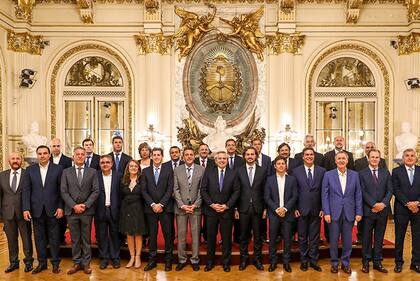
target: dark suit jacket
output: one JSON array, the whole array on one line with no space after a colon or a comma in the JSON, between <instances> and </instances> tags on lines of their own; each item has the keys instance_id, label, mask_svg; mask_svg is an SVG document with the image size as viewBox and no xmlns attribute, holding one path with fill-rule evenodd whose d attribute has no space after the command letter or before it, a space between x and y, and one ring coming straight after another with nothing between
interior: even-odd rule
<instances>
[{"instance_id":1,"label":"dark suit jacket","mask_svg":"<svg viewBox=\"0 0 420 281\"><path fill-rule=\"evenodd\" d=\"M411 211L405 205L410 201L420 201L420 166L415 165L414 177L412 186L410 183L408 176L405 165L402 165L393 169L392 174L393 189L396 200L395 199L394 210L395 215L413 215ZM418 213L414 215L420 215L420 211Z\"/></svg>"},{"instance_id":2,"label":"dark suit jacket","mask_svg":"<svg viewBox=\"0 0 420 281\"><path fill-rule=\"evenodd\" d=\"M93 153L92 158L91 158L89 167L92 168L97 169L95 170L100 170L100 164L99 166L100 159L100 155Z\"/></svg>"},{"instance_id":3,"label":"dark suit jacket","mask_svg":"<svg viewBox=\"0 0 420 281\"><path fill-rule=\"evenodd\" d=\"M173 171L171 167L167 165L165 167L162 163L160 170L160 172L157 185L156 185L154 177L154 172L155 166L150 166L144 169L143 170L140 182L141 189L143 197L145 201L145 213L154 214L154 213L151 207L152 203L163 205L164 212L170 213L174 213L173 206L173 201L172 197L173 189L173 184L174 180Z\"/></svg>"},{"instance_id":4,"label":"dark suit jacket","mask_svg":"<svg viewBox=\"0 0 420 281\"><path fill-rule=\"evenodd\" d=\"M337 168L335 161L335 150L333 150L326 152L324 155L324 161L323 166L326 170L327 171L333 170ZM350 152L344 150L348 155L348 161L347 168L353 170L354 170L354 165L353 154Z\"/></svg>"},{"instance_id":5,"label":"dark suit jacket","mask_svg":"<svg viewBox=\"0 0 420 281\"><path fill-rule=\"evenodd\" d=\"M120 155L120 159L118 173L122 174L123 176L126 166L128 163L132 158L132 157L128 155L123 152L121 152ZM113 157L113 163L112 170L115 171L115 160L114 153L112 152L108 154Z\"/></svg>"},{"instance_id":6,"label":"dark suit jacket","mask_svg":"<svg viewBox=\"0 0 420 281\"><path fill-rule=\"evenodd\" d=\"M239 184L240 188L240 195L237 204L239 212L247 212L251 206L251 198L252 200L252 205L256 213L262 214L265 206L264 199L264 190L267 173L261 166L255 165L255 169L253 172L253 182L251 187L248 176L248 169L246 164L237 169L237 180Z\"/></svg>"},{"instance_id":7,"label":"dark suit jacket","mask_svg":"<svg viewBox=\"0 0 420 281\"><path fill-rule=\"evenodd\" d=\"M292 175L295 168L299 166L299 161L291 157L288 158L287 169L287 173L290 175ZM273 171L272 169L272 174L276 174L274 166L275 164L273 159L272 163Z\"/></svg>"},{"instance_id":8,"label":"dark suit jacket","mask_svg":"<svg viewBox=\"0 0 420 281\"><path fill-rule=\"evenodd\" d=\"M383 216L387 216L390 209L390 201L392 194L392 180L391 176L389 172L386 168L379 168L377 176L378 176L378 184L376 184L373 178L373 175L369 167L367 167L359 172L359 176L362 190L363 202L363 216L371 216L376 214L371 211L373 206L377 203L384 203L387 207L377 215Z\"/></svg>"},{"instance_id":9,"label":"dark suit jacket","mask_svg":"<svg viewBox=\"0 0 420 281\"><path fill-rule=\"evenodd\" d=\"M174 168L172 160L170 160L165 162L161 165L164 166L172 167L171 168L173 171L174 169ZM177 167L185 163L184 161L180 160L177 166Z\"/></svg>"},{"instance_id":10,"label":"dark suit jacket","mask_svg":"<svg viewBox=\"0 0 420 281\"><path fill-rule=\"evenodd\" d=\"M347 169L346 185L344 194L343 194L337 169L325 172L322 185L322 206L324 215L331 215L331 219L334 221L338 221L343 212L347 221L354 221L356 215L363 216L363 204L362 193L360 185L360 180L357 172Z\"/></svg>"},{"instance_id":11,"label":"dark suit jacket","mask_svg":"<svg viewBox=\"0 0 420 281\"><path fill-rule=\"evenodd\" d=\"M69 157L63 154L62 154L60 158L60 160L58 164L59 165L61 166L63 170L67 168L72 166L72 159ZM51 155L50 159L50 163L53 163L53 158Z\"/></svg>"},{"instance_id":12,"label":"dark suit jacket","mask_svg":"<svg viewBox=\"0 0 420 281\"><path fill-rule=\"evenodd\" d=\"M293 170L293 174L296 178L297 182L298 198L297 208L302 216L312 215L313 216L318 216L321 210L321 195L322 181L325 173L325 169L319 166L314 165L314 170L312 171L313 177L313 183L311 186L308 181L306 171L304 165L301 165Z\"/></svg>"},{"instance_id":13,"label":"dark suit jacket","mask_svg":"<svg viewBox=\"0 0 420 281\"><path fill-rule=\"evenodd\" d=\"M360 171L368 167L369 165L368 161L366 156L360 158L356 160L355 159L355 163L354 167L355 171ZM387 169L387 166L385 161L382 157L381 159L380 157L379 168L383 168Z\"/></svg>"},{"instance_id":14,"label":"dark suit jacket","mask_svg":"<svg viewBox=\"0 0 420 281\"><path fill-rule=\"evenodd\" d=\"M121 203L120 189L120 185L121 175L113 171L111 181L110 203L111 203L110 207L111 217L115 220L119 220L119 215ZM99 186L99 193L96 206L95 217L96 220L105 220L106 207L105 206L105 193L104 182L103 178L102 171L97 171L98 182Z\"/></svg>"},{"instance_id":15,"label":"dark suit jacket","mask_svg":"<svg viewBox=\"0 0 420 281\"><path fill-rule=\"evenodd\" d=\"M208 169L212 168L216 166L214 159L208 158L207 157L207 162L206 169ZM200 163L200 159L198 156L196 159L195 157L194 163L200 165L203 163Z\"/></svg>"},{"instance_id":16,"label":"dark suit jacket","mask_svg":"<svg viewBox=\"0 0 420 281\"><path fill-rule=\"evenodd\" d=\"M27 169L24 178L22 193L22 205L23 211L31 211L31 216L37 218L41 216L43 210L44 208L48 217L53 217L57 209L63 209L63 202L60 195L60 185L62 173L62 167L49 161L48 168L44 186L42 182L39 164L30 165Z\"/></svg>"},{"instance_id":17,"label":"dark suit jacket","mask_svg":"<svg viewBox=\"0 0 420 281\"><path fill-rule=\"evenodd\" d=\"M85 168L81 185L79 185L77 178L76 166L73 166L64 170L62 175L61 184L61 195L65 203L65 215L73 215L73 207L77 204L85 204L86 208L85 212L77 215L94 215L95 209L96 208L95 204L97 199L99 195L99 188L97 172L94 168Z\"/></svg>"},{"instance_id":18,"label":"dark suit jacket","mask_svg":"<svg viewBox=\"0 0 420 281\"><path fill-rule=\"evenodd\" d=\"M315 151L315 155L314 164L317 166L323 167L323 161L324 156L322 154ZM294 159L298 160L299 165L303 165L304 164L303 157L303 152L301 152L296 154L295 153Z\"/></svg>"},{"instance_id":19,"label":"dark suit jacket","mask_svg":"<svg viewBox=\"0 0 420 281\"><path fill-rule=\"evenodd\" d=\"M25 169L21 169L20 180L15 193L10 186L10 176L11 168L0 173L0 205L1 217L7 220L12 220L15 214L17 219L23 219L22 204L22 185L25 173Z\"/></svg>"},{"instance_id":20,"label":"dark suit jacket","mask_svg":"<svg viewBox=\"0 0 420 281\"><path fill-rule=\"evenodd\" d=\"M239 168L240 167L245 164L245 160L240 156L239 155L235 155L234 160L233 166L234 165L233 169L235 170ZM230 164L230 157L231 156L227 155L228 157L227 162L228 160L228 168L231 169Z\"/></svg>"},{"instance_id":21,"label":"dark suit jacket","mask_svg":"<svg viewBox=\"0 0 420 281\"><path fill-rule=\"evenodd\" d=\"M223 185L222 191L219 190L219 181L218 168L217 166L210 169L206 169L202 179L201 189L201 193L202 199L205 202L204 207L204 214L211 216L215 216L221 215L209 206L214 203L222 204L226 204L229 209L222 213L221 216L224 218L233 219L234 213L234 209L236 202L239 197L240 193L240 188L237 180L236 173L236 169L229 169L227 166L225 169Z\"/></svg>"},{"instance_id":22,"label":"dark suit jacket","mask_svg":"<svg viewBox=\"0 0 420 281\"><path fill-rule=\"evenodd\" d=\"M276 218L280 218L275 211L279 207L280 199L277 179L277 175L273 174L267 178L264 194L265 203L267 204L268 208L268 217L271 219ZM291 222L295 220L294 213L298 196L297 191L297 187L296 178L290 175L286 175L285 185L284 190L284 206L287 210L284 220Z\"/></svg>"},{"instance_id":23,"label":"dark suit jacket","mask_svg":"<svg viewBox=\"0 0 420 281\"><path fill-rule=\"evenodd\" d=\"M274 169L273 167L271 158L268 155L262 154L262 167L267 177L274 173Z\"/></svg>"}]
</instances>

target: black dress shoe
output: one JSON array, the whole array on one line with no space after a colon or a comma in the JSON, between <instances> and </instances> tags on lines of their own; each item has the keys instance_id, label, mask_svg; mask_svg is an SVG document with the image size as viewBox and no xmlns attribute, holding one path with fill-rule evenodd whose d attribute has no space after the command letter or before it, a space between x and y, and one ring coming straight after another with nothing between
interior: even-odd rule
<instances>
[{"instance_id":1,"label":"black dress shoe","mask_svg":"<svg viewBox=\"0 0 420 281\"><path fill-rule=\"evenodd\" d=\"M322 272L322 268L318 265L320 264L314 263L310 263L310 267L314 269L315 271Z\"/></svg>"},{"instance_id":2,"label":"black dress shoe","mask_svg":"<svg viewBox=\"0 0 420 281\"><path fill-rule=\"evenodd\" d=\"M9 273L15 271L13 270L19 269L19 264L11 264L10 266L5 269L5 273Z\"/></svg>"},{"instance_id":3,"label":"black dress shoe","mask_svg":"<svg viewBox=\"0 0 420 281\"><path fill-rule=\"evenodd\" d=\"M223 268L224 272L230 272L231 270L230 265L225 264L224 266L223 264Z\"/></svg>"},{"instance_id":4,"label":"black dress shoe","mask_svg":"<svg viewBox=\"0 0 420 281\"><path fill-rule=\"evenodd\" d=\"M381 263L377 263L379 264L374 264L373 267L373 269L383 273L388 273L388 270L386 268L385 269Z\"/></svg>"},{"instance_id":5,"label":"black dress shoe","mask_svg":"<svg viewBox=\"0 0 420 281\"><path fill-rule=\"evenodd\" d=\"M338 266L331 266L331 271L330 269L331 273L338 273Z\"/></svg>"},{"instance_id":6,"label":"black dress shoe","mask_svg":"<svg viewBox=\"0 0 420 281\"><path fill-rule=\"evenodd\" d=\"M269 272L272 272L276 270L277 266L276 264L270 264L269 268L268 269Z\"/></svg>"},{"instance_id":7,"label":"black dress shoe","mask_svg":"<svg viewBox=\"0 0 420 281\"><path fill-rule=\"evenodd\" d=\"M364 264L362 267L362 272L365 273L369 273L369 264Z\"/></svg>"},{"instance_id":8,"label":"black dress shoe","mask_svg":"<svg viewBox=\"0 0 420 281\"><path fill-rule=\"evenodd\" d=\"M401 273L402 269L402 265L396 265L394 268L394 272L397 273Z\"/></svg>"},{"instance_id":9,"label":"black dress shoe","mask_svg":"<svg viewBox=\"0 0 420 281\"><path fill-rule=\"evenodd\" d=\"M186 263L178 263L176 267L176 271L181 271L186 265Z\"/></svg>"},{"instance_id":10,"label":"black dress shoe","mask_svg":"<svg viewBox=\"0 0 420 281\"><path fill-rule=\"evenodd\" d=\"M172 269L172 263L171 262L167 262L166 261L164 270L167 272L171 271Z\"/></svg>"},{"instance_id":11,"label":"black dress shoe","mask_svg":"<svg viewBox=\"0 0 420 281\"><path fill-rule=\"evenodd\" d=\"M241 261L239 266L239 270L242 271L246 269L247 265L246 261Z\"/></svg>"},{"instance_id":12,"label":"black dress shoe","mask_svg":"<svg viewBox=\"0 0 420 281\"><path fill-rule=\"evenodd\" d=\"M25 267L24 271L25 273L29 272L33 270L33 265L30 263L26 264L25 263Z\"/></svg>"},{"instance_id":13,"label":"black dress shoe","mask_svg":"<svg viewBox=\"0 0 420 281\"><path fill-rule=\"evenodd\" d=\"M254 266L255 266L257 270L264 270L264 266L263 265L260 261L256 261L255 263L254 261Z\"/></svg>"},{"instance_id":14,"label":"black dress shoe","mask_svg":"<svg viewBox=\"0 0 420 281\"><path fill-rule=\"evenodd\" d=\"M116 260L112 261L112 267L115 269L117 269L121 267L121 264L119 260Z\"/></svg>"},{"instance_id":15,"label":"black dress shoe","mask_svg":"<svg viewBox=\"0 0 420 281\"><path fill-rule=\"evenodd\" d=\"M102 261L104 262L100 262L100 264L99 268L102 270L106 269L108 265L108 262L106 261Z\"/></svg>"},{"instance_id":16,"label":"black dress shoe","mask_svg":"<svg viewBox=\"0 0 420 281\"><path fill-rule=\"evenodd\" d=\"M152 261L150 262L145 266L144 271L149 271L155 268L156 268L157 264L156 266L156 262Z\"/></svg>"},{"instance_id":17,"label":"black dress shoe","mask_svg":"<svg viewBox=\"0 0 420 281\"><path fill-rule=\"evenodd\" d=\"M199 271L200 269L200 267L198 263L193 263L192 265L193 271Z\"/></svg>"},{"instance_id":18,"label":"black dress shoe","mask_svg":"<svg viewBox=\"0 0 420 281\"><path fill-rule=\"evenodd\" d=\"M301 263L300 268L300 270L304 271L304 272L308 270L308 264L306 263Z\"/></svg>"},{"instance_id":19,"label":"black dress shoe","mask_svg":"<svg viewBox=\"0 0 420 281\"><path fill-rule=\"evenodd\" d=\"M55 274L61 273L59 272L61 271L59 265L53 265L53 267L52 272Z\"/></svg>"},{"instance_id":20,"label":"black dress shoe","mask_svg":"<svg viewBox=\"0 0 420 281\"><path fill-rule=\"evenodd\" d=\"M342 265L341 268L342 269L344 273L349 274L351 274L352 271L350 267L348 266L346 266Z\"/></svg>"},{"instance_id":21,"label":"black dress shoe","mask_svg":"<svg viewBox=\"0 0 420 281\"><path fill-rule=\"evenodd\" d=\"M289 263L285 263L287 264L283 264L283 267L285 271L291 273L289 272L293 272L292 271L291 267Z\"/></svg>"},{"instance_id":22,"label":"black dress shoe","mask_svg":"<svg viewBox=\"0 0 420 281\"><path fill-rule=\"evenodd\" d=\"M47 266L45 265L39 265L34 269L32 270L32 274L36 274L41 272L47 269Z\"/></svg>"},{"instance_id":23,"label":"black dress shoe","mask_svg":"<svg viewBox=\"0 0 420 281\"><path fill-rule=\"evenodd\" d=\"M211 271L214 267L215 266L211 263L208 263L205 267L204 271L207 272Z\"/></svg>"},{"instance_id":24,"label":"black dress shoe","mask_svg":"<svg viewBox=\"0 0 420 281\"><path fill-rule=\"evenodd\" d=\"M418 265L410 265L410 270L412 270L418 273L420 273L420 266Z\"/></svg>"}]
</instances>

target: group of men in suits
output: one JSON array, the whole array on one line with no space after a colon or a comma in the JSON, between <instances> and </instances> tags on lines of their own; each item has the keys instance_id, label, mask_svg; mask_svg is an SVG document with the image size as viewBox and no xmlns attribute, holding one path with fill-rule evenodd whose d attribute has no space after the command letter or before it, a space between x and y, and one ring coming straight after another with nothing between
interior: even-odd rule
<instances>
[{"instance_id":1,"label":"group of men in suits","mask_svg":"<svg viewBox=\"0 0 420 281\"><path fill-rule=\"evenodd\" d=\"M254 140L251 147L245 149L242 156L237 155L235 139L228 139L225 144L226 151L216 151L214 160L209 157L210 152L207 144L200 144L197 159L192 148L186 148L182 151L177 147L170 147L170 160L163 164L163 149L153 148L151 165L143 170L140 183L149 230L149 260L144 269L148 271L156 267L158 229L160 224L165 242L165 271L171 271L173 243L177 238L178 256L177 272L187 265L186 242L189 228L192 242L191 264L194 271L199 270L199 254L200 234L207 242L207 262L204 271L211 271L214 267L218 231L221 235L223 271L230 272L232 238L240 244L240 259L239 270L245 270L249 262L248 246L252 238L254 247L253 264L259 270L263 270L262 257L262 243L267 237L266 216L269 221L269 272L277 269L277 243L280 235L284 243L283 267L286 272L291 272L290 253L293 237L297 228L301 261L300 270L306 271L310 268L320 272L318 247L322 218L329 234L331 265L331 273L337 273L340 262L343 273L351 273L350 261L353 223L358 221L362 251L362 272L369 272L369 263L373 261L373 269L387 273L382 264L382 247L390 206L391 195L395 194L395 235L396 239L395 272L401 272L403 264L403 245L408 222L412 226L413 248L410 269L420 273L420 212L420 171L414 150L408 148L403 154L403 165L394 169L391 176L374 143L368 142L365 147L365 156L354 163L352 154L344 149L344 137L334 137L334 149L323 155L314 150L315 142L313 136L307 135L304 141L305 148L293 158L290 157L290 146L284 142L278 148L278 155L273 161L262 153L262 140ZM94 142L89 139L83 140L82 147L74 148L72 160L61 153L60 139L51 140L51 148L42 145L37 148L38 163L22 170L22 157L17 153L9 154L10 169L0 173L0 201L8 241L10 265L5 271L10 272L19 268L17 239L20 232L24 249L25 272L39 273L47 268L47 246L49 246L53 273L60 273L59 246L64 237L59 223L65 215L72 240L73 265L68 274L82 270L87 274L91 273L91 253L90 238L92 219L95 219L101 269L105 269L110 261L115 269L120 267L119 250L121 243L118 231L118 222L120 203L119 182L127 164L132 158L123 152L123 140L119 135L112 139L113 150L110 154L99 156L93 152ZM38 266L33 270L31 231L33 226ZM340 238L344 249L338 257L338 242ZM175 236L174 219L178 228Z\"/></svg>"}]
</instances>

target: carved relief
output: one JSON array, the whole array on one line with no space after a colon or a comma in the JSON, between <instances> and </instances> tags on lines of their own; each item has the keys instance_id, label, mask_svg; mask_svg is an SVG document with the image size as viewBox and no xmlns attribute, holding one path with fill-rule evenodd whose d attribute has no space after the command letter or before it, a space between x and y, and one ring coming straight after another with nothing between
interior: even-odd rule
<instances>
[{"instance_id":1,"label":"carved relief","mask_svg":"<svg viewBox=\"0 0 420 281\"><path fill-rule=\"evenodd\" d=\"M196 121L190 116L187 118L182 120L184 125L184 127L177 127L178 132L177 135L177 140L181 143L183 147L192 147L197 154L199 146L199 145L204 142L202 140L208 135L204 133L198 128Z\"/></svg>"},{"instance_id":2,"label":"carved relief","mask_svg":"<svg viewBox=\"0 0 420 281\"><path fill-rule=\"evenodd\" d=\"M94 0L77 0L77 2L79 9L80 15L82 19L83 23L88 24L93 24L94 22L94 9L93 4Z\"/></svg>"},{"instance_id":3,"label":"carved relief","mask_svg":"<svg viewBox=\"0 0 420 281\"><path fill-rule=\"evenodd\" d=\"M247 125L244 129L243 132L235 136L237 144L237 150L238 154L242 155L245 148L251 146L252 144L252 140L257 139L261 140L263 143L266 137L265 128L259 128L260 118L260 117L256 118L256 114L255 109Z\"/></svg>"},{"instance_id":4,"label":"carved relief","mask_svg":"<svg viewBox=\"0 0 420 281\"><path fill-rule=\"evenodd\" d=\"M45 47L46 43L41 35L34 36L27 32L21 33L16 33L10 30L8 30L7 36L8 50L19 52L25 52L34 55L41 55L42 51Z\"/></svg>"},{"instance_id":5,"label":"carved relief","mask_svg":"<svg viewBox=\"0 0 420 281\"><path fill-rule=\"evenodd\" d=\"M34 0L17 0L15 6L15 14L17 19L24 20L28 22L31 22L32 18L32 11L36 1Z\"/></svg>"},{"instance_id":6,"label":"carved relief","mask_svg":"<svg viewBox=\"0 0 420 281\"><path fill-rule=\"evenodd\" d=\"M412 53L419 52L420 52L420 42L419 37L420 39L420 33L413 32L406 36L398 36L398 51L399 55L408 55Z\"/></svg>"},{"instance_id":7,"label":"carved relief","mask_svg":"<svg viewBox=\"0 0 420 281\"><path fill-rule=\"evenodd\" d=\"M361 6L363 2L363 0L346 0L346 23L357 23L359 17Z\"/></svg>"},{"instance_id":8,"label":"carved relief","mask_svg":"<svg viewBox=\"0 0 420 281\"><path fill-rule=\"evenodd\" d=\"M145 55L143 54L158 53L162 55L170 54L171 49L173 45L173 36L166 36L161 33L152 33L150 34L145 34L135 35L135 40L140 54Z\"/></svg>"},{"instance_id":9,"label":"carved relief","mask_svg":"<svg viewBox=\"0 0 420 281\"><path fill-rule=\"evenodd\" d=\"M285 52L295 54L300 54L302 47L304 43L305 35L301 35L300 33L295 33L289 34L277 32L273 37L273 35L267 36L266 42L269 50L271 54L277 55Z\"/></svg>"},{"instance_id":10,"label":"carved relief","mask_svg":"<svg viewBox=\"0 0 420 281\"><path fill-rule=\"evenodd\" d=\"M418 0L406 0L408 22L414 22L412 21L420 20L420 1Z\"/></svg>"},{"instance_id":11,"label":"carved relief","mask_svg":"<svg viewBox=\"0 0 420 281\"><path fill-rule=\"evenodd\" d=\"M321 71L318 77L317 84L318 87L375 87L375 82L374 77L371 71L366 64L357 59L349 57L343 57L334 60L328 63Z\"/></svg>"},{"instance_id":12,"label":"carved relief","mask_svg":"<svg viewBox=\"0 0 420 281\"><path fill-rule=\"evenodd\" d=\"M149 14L154 14L158 11L159 7L159 1L155 0L145 0L144 3L146 11Z\"/></svg>"}]
</instances>

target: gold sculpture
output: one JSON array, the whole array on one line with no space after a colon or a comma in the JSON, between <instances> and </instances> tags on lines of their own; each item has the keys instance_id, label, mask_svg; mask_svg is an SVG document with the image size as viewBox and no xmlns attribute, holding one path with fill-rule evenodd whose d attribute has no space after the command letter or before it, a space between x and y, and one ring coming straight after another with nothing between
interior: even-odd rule
<instances>
[{"instance_id":1,"label":"gold sculpture","mask_svg":"<svg viewBox=\"0 0 420 281\"><path fill-rule=\"evenodd\" d=\"M171 50L173 43L173 36L166 36L161 32L159 33L155 33L135 35L136 44L138 48L140 54L143 55L153 53L158 53L162 55L169 54Z\"/></svg>"},{"instance_id":2,"label":"gold sculpture","mask_svg":"<svg viewBox=\"0 0 420 281\"><path fill-rule=\"evenodd\" d=\"M260 120L260 118L257 119L255 109L247 125L241 134L235 135L236 140L237 144L237 151L241 156L245 148L251 146L254 139L260 139L263 143L266 136L265 129L263 128L259 129L257 128Z\"/></svg>"},{"instance_id":3,"label":"gold sculpture","mask_svg":"<svg viewBox=\"0 0 420 281\"><path fill-rule=\"evenodd\" d=\"M264 13L264 6L261 6L258 10L252 13L246 14L241 14L240 16L236 16L230 21L226 19L221 18L219 19L228 24L232 27L233 31L229 36L235 36L240 38L242 42L251 52L255 53L260 60L264 60L263 54L264 48L264 44L261 39L264 38L264 34L260 31L259 26L259 22L261 18Z\"/></svg>"},{"instance_id":4,"label":"gold sculpture","mask_svg":"<svg viewBox=\"0 0 420 281\"><path fill-rule=\"evenodd\" d=\"M16 33L12 30L8 30L7 37L8 50L11 50L17 52L25 52L34 55L41 55L42 51L45 47L46 43L41 35L34 36L27 32L21 33Z\"/></svg>"},{"instance_id":5,"label":"gold sculpture","mask_svg":"<svg viewBox=\"0 0 420 281\"><path fill-rule=\"evenodd\" d=\"M31 22L32 18L32 12L33 8L35 5L36 0L17 0L17 3L15 7L15 14L17 19L21 19Z\"/></svg>"},{"instance_id":6,"label":"gold sculpture","mask_svg":"<svg viewBox=\"0 0 420 281\"><path fill-rule=\"evenodd\" d=\"M304 36L299 33L293 33L289 34L285 33L277 32L276 35L270 35L266 37L266 43L269 50L271 54L278 55L285 52L295 54L299 54L304 43L305 34Z\"/></svg>"},{"instance_id":7,"label":"gold sculpture","mask_svg":"<svg viewBox=\"0 0 420 281\"><path fill-rule=\"evenodd\" d=\"M406 0L408 22L412 22L420 19L420 0Z\"/></svg>"},{"instance_id":8,"label":"gold sculpture","mask_svg":"<svg viewBox=\"0 0 420 281\"><path fill-rule=\"evenodd\" d=\"M398 54L401 55L408 55L412 53L419 52L420 52L420 33L413 32L406 36L398 36Z\"/></svg>"},{"instance_id":9,"label":"gold sculpture","mask_svg":"<svg viewBox=\"0 0 420 281\"><path fill-rule=\"evenodd\" d=\"M182 144L183 147L192 147L197 154L199 146L202 142L203 138L207 136L207 134L202 133L198 127L197 124L194 119L193 120L191 116L186 119L183 120L184 126L183 128L179 127L177 127L178 131L177 137L178 141Z\"/></svg>"},{"instance_id":10,"label":"gold sculpture","mask_svg":"<svg viewBox=\"0 0 420 281\"><path fill-rule=\"evenodd\" d=\"M177 49L180 49L179 59L187 56L198 41L202 38L204 34L216 28L209 26L214 19L216 12L216 7L211 4L205 4L213 10L206 15L200 16L196 13L190 12L176 6L175 7L175 12L178 16L182 18L179 30L174 34L174 39L177 39Z\"/></svg>"}]
</instances>

